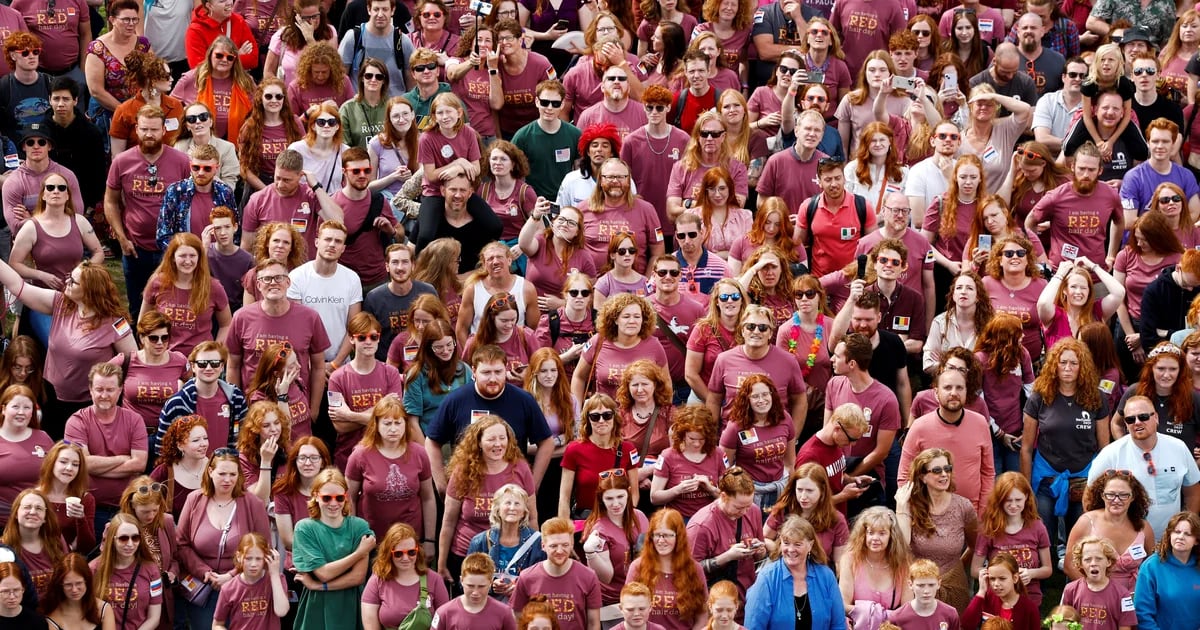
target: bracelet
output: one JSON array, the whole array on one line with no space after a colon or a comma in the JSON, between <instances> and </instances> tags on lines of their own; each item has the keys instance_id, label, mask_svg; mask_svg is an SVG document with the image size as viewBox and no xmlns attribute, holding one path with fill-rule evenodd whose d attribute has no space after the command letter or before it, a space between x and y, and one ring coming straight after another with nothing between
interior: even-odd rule
<instances>
[{"instance_id":1,"label":"bracelet","mask_svg":"<svg viewBox=\"0 0 1200 630\"><path fill-rule=\"evenodd\" d=\"M284 394L277 394L276 401L285 403L289 402L289 398L287 394L286 393Z\"/></svg>"},{"instance_id":2,"label":"bracelet","mask_svg":"<svg viewBox=\"0 0 1200 630\"><path fill-rule=\"evenodd\" d=\"M434 540L430 539L422 539L422 543L427 543L434 544L435 542Z\"/></svg>"},{"instance_id":3,"label":"bracelet","mask_svg":"<svg viewBox=\"0 0 1200 630\"><path fill-rule=\"evenodd\" d=\"M261 466L260 465L259 470L271 470L271 467L269 466Z\"/></svg>"}]
</instances>

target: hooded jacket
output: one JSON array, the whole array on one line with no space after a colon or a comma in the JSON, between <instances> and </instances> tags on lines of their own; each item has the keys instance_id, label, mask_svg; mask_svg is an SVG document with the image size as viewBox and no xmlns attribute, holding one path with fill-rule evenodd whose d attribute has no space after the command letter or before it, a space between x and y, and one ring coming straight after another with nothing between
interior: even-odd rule
<instances>
[{"instance_id":1,"label":"hooded jacket","mask_svg":"<svg viewBox=\"0 0 1200 630\"><path fill-rule=\"evenodd\" d=\"M257 67L259 62L258 44L251 29L240 14L235 13L222 23L218 23L211 17L208 9L202 4L193 10L191 25L188 28L185 39L187 60L190 67L194 68L205 59L208 48L219 35L226 35L233 41L235 46L240 48L246 41L251 43L250 53L238 54L243 68L249 70Z\"/></svg>"}]
</instances>

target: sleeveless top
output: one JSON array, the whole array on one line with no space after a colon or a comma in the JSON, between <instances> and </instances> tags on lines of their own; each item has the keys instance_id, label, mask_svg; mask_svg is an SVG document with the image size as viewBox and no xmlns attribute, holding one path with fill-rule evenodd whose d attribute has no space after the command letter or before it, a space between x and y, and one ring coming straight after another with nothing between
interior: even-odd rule
<instances>
[{"instance_id":1,"label":"sleeveless top","mask_svg":"<svg viewBox=\"0 0 1200 630\"><path fill-rule=\"evenodd\" d=\"M104 67L104 74L105 88L117 101L124 102L132 96L126 84L126 69L123 59L116 57L101 40L97 39L88 44L87 53L95 55L100 59ZM139 35L132 50L146 52L150 50L150 41L145 37Z\"/></svg>"},{"instance_id":2,"label":"sleeveless top","mask_svg":"<svg viewBox=\"0 0 1200 630\"><path fill-rule=\"evenodd\" d=\"M888 591L882 591L874 589L867 580L866 571L855 571L854 584L854 601L864 600L879 603L885 610L896 610L900 605L900 595L893 580L893 587Z\"/></svg>"},{"instance_id":3,"label":"sleeveless top","mask_svg":"<svg viewBox=\"0 0 1200 630\"><path fill-rule=\"evenodd\" d=\"M52 627L58 630L63 630L62 626L56 623L53 619L46 615L45 619ZM103 619L104 611L110 606L109 602L102 600L100 606L101 606L100 610L101 616ZM93 625L92 628L93 630L101 626L97 625Z\"/></svg>"},{"instance_id":4,"label":"sleeveless top","mask_svg":"<svg viewBox=\"0 0 1200 630\"><path fill-rule=\"evenodd\" d=\"M1145 549L1145 538L1144 531L1139 531L1128 547L1120 552L1116 562L1113 566L1109 577L1114 581L1129 588L1131 592L1134 588L1141 563L1154 551ZM1099 536L1095 530L1095 524L1093 520L1085 515L1089 522L1090 528L1089 535ZM1140 559L1135 559L1129 550L1140 547L1142 551Z\"/></svg>"},{"instance_id":5,"label":"sleeveless top","mask_svg":"<svg viewBox=\"0 0 1200 630\"><path fill-rule=\"evenodd\" d=\"M474 318L470 327L470 334L476 333L487 303L493 295L483 286L483 280L478 280L474 286ZM514 275L514 283L508 292L516 303L518 314L518 324L524 325L525 319L525 306L524 298L525 278Z\"/></svg>"},{"instance_id":6,"label":"sleeveless top","mask_svg":"<svg viewBox=\"0 0 1200 630\"><path fill-rule=\"evenodd\" d=\"M81 234L75 216L70 216L70 229L68 234L60 237L52 236L46 232L40 222L35 219L31 221L35 227L37 239L31 250L31 257L39 270L47 272L58 277L65 277L83 258L84 248ZM42 286L40 282L34 281L35 285Z\"/></svg>"}]
</instances>

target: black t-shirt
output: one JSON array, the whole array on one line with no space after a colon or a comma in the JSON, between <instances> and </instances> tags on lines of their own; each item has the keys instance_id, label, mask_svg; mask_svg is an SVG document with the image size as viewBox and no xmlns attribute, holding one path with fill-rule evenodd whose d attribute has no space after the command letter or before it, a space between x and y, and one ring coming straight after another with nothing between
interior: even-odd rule
<instances>
[{"instance_id":1,"label":"black t-shirt","mask_svg":"<svg viewBox=\"0 0 1200 630\"><path fill-rule=\"evenodd\" d=\"M1158 94L1152 104L1144 106L1139 104L1135 97L1132 104L1132 108L1144 136L1149 123L1159 118L1164 118L1173 122L1182 130L1184 126L1184 122L1182 109L1175 103Z\"/></svg>"},{"instance_id":2,"label":"black t-shirt","mask_svg":"<svg viewBox=\"0 0 1200 630\"><path fill-rule=\"evenodd\" d=\"M1114 138L1112 160L1102 162L1101 181L1121 179L1138 163L1149 158L1148 146L1139 128L1131 122L1119 137ZM1078 148L1092 139L1081 119L1071 129L1064 143L1063 150L1065 156L1072 157Z\"/></svg>"},{"instance_id":3,"label":"black t-shirt","mask_svg":"<svg viewBox=\"0 0 1200 630\"><path fill-rule=\"evenodd\" d=\"M363 302L363 310L373 315L383 325L376 356L379 361L386 361L387 353L395 337L408 326L408 311L413 301L422 294L438 295L436 289L427 283L413 280L410 292L403 296L398 296L393 293L386 283L370 291Z\"/></svg>"},{"instance_id":4,"label":"black t-shirt","mask_svg":"<svg viewBox=\"0 0 1200 630\"><path fill-rule=\"evenodd\" d=\"M0 630L27 630L35 628L46 628L45 618L35 610L27 606L23 606L21 611L16 617L0 617Z\"/></svg>"},{"instance_id":5,"label":"black t-shirt","mask_svg":"<svg viewBox=\"0 0 1200 630\"><path fill-rule=\"evenodd\" d=\"M1172 436L1183 441L1190 451L1200 445L1197 441L1197 428L1200 424L1200 392L1192 391L1192 416L1178 423L1174 421L1171 397L1151 396L1158 416L1158 433ZM1136 384L1127 388L1117 405L1115 413L1123 417L1126 404L1129 398L1138 394L1138 388Z\"/></svg>"},{"instance_id":6,"label":"black t-shirt","mask_svg":"<svg viewBox=\"0 0 1200 630\"><path fill-rule=\"evenodd\" d=\"M898 386L898 374L901 369L907 369L907 353L903 342L899 336L891 332L880 329L878 332L880 336L880 342L873 352L868 373L895 393Z\"/></svg>"}]
</instances>

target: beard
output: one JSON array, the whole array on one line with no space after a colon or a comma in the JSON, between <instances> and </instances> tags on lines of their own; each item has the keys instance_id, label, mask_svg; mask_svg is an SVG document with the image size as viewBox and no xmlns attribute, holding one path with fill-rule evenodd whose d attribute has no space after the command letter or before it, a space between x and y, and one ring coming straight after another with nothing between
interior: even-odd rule
<instances>
[{"instance_id":1,"label":"beard","mask_svg":"<svg viewBox=\"0 0 1200 630\"><path fill-rule=\"evenodd\" d=\"M153 154L158 152L162 148L163 144L162 139L146 138L147 139L140 139L139 146L143 153L148 154Z\"/></svg>"},{"instance_id":2,"label":"beard","mask_svg":"<svg viewBox=\"0 0 1200 630\"><path fill-rule=\"evenodd\" d=\"M1077 179L1072 182L1072 187L1078 194L1086 196L1092 194L1095 190L1098 184L1098 180L1079 180Z\"/></svg>"}]
</instances>

